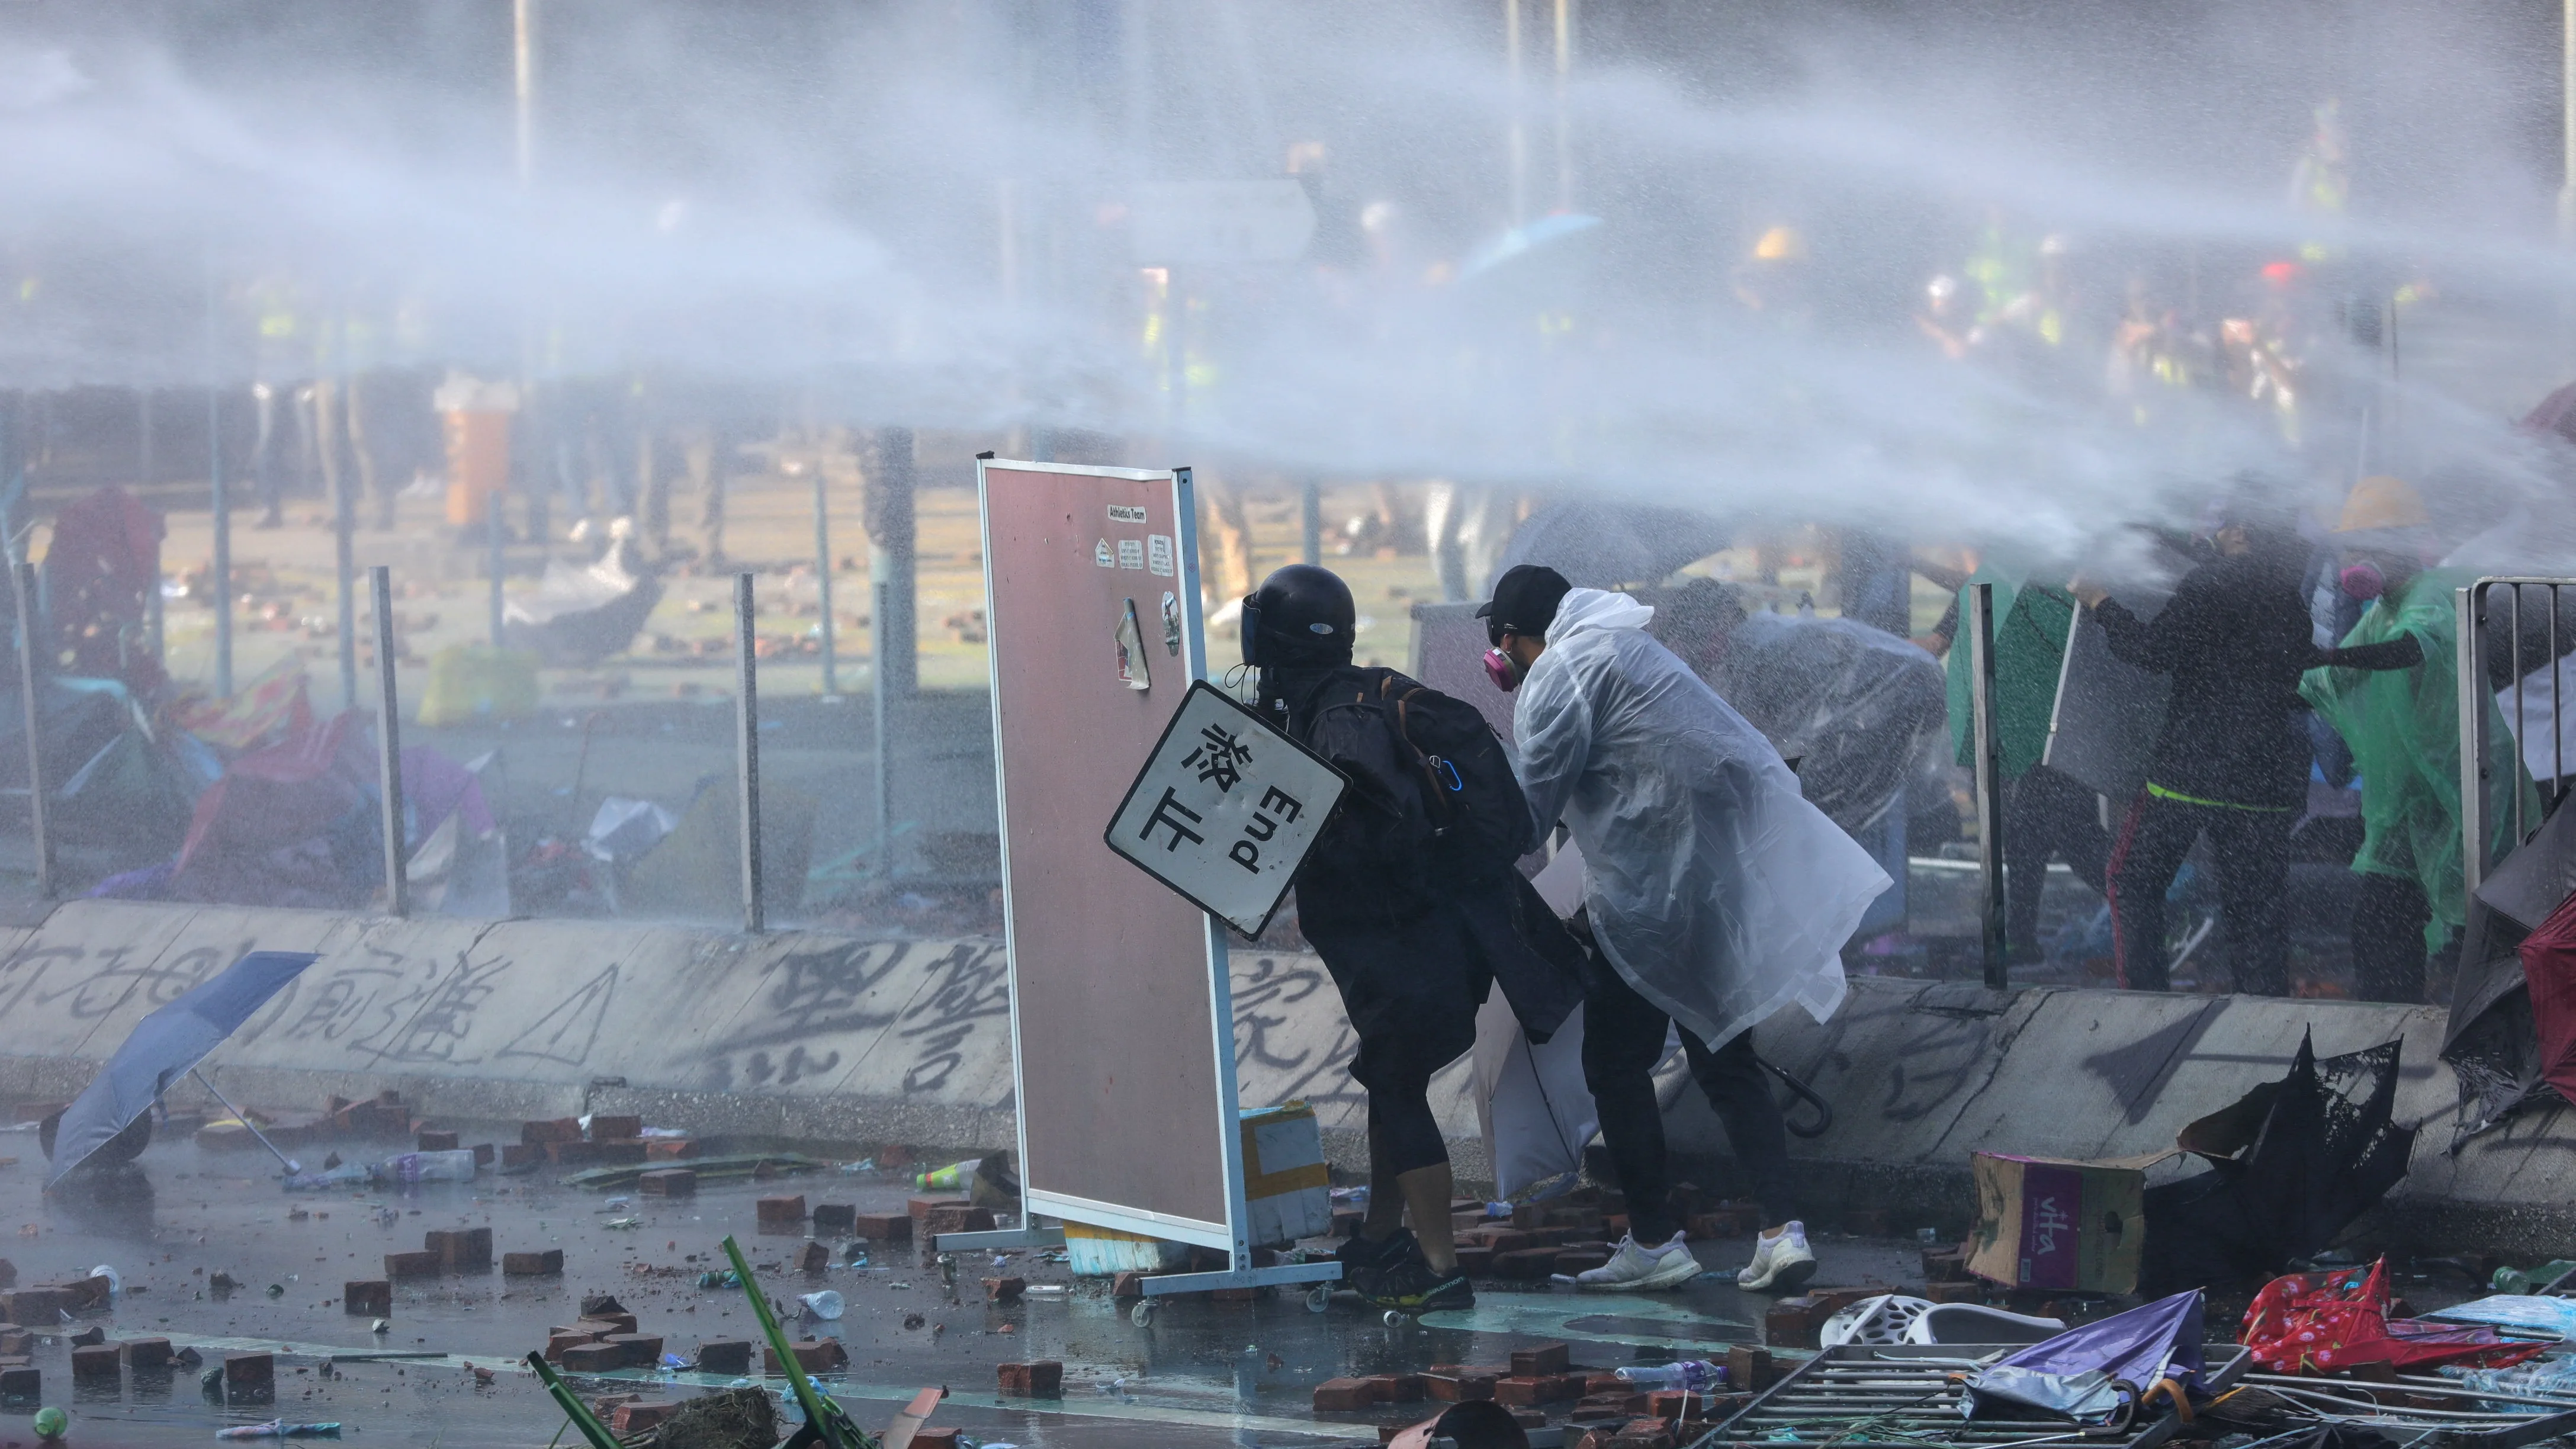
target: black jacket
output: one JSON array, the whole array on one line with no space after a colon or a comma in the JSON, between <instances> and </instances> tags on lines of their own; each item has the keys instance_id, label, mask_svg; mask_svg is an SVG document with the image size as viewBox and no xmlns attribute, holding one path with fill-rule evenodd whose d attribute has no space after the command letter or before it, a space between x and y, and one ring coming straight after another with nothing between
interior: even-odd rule
<instances>
[{"instance_id":1,"label":"black jacket","mask_svg":"<svg viewBox=\"0 0 2576 1449\"><path fill-rule=\"evenodd\" d=\"M1367 976L1394 995L1418 999L1468 995L1481 1002L1486 977L1499 984L1531 1039L1544 1041L1583 1000L1586 966L1582 948L1522 875L1511 870L1492 880L1427 890L1395 881L1367 862L1376 854L1356 838L1378 817L1364 810L1344 808L1325 826L1295 880L1299 928L1337 978ZM1344 665L1325 669L1271 671L1264 679L1264 717L1281 720L1280 702L1287 706L1282 727L1301 741L1308 739L1317 700L1375 688L1382 677L1393 675L1401 688L1423 688L1393 671ZM1406 929L1427 915L1446 916L1457 929L1424 933ZM1417 944L1428 938L1455 946L1423 953ZM1396 950L1399 935L1417 945ZM1440 702L1471 708L1440 695Z\"/></svg>"},{"instance_id":2,"label":"black jacket","mask_svg":"<svg viewBox=\"0 0 2576 1449\"><path fill-rule=\"evenodd\" d=\"M2190 799L2239 806L2290 810L2304 805L2311 753L2297 690L2302 674L2326 658L2314 644L2297 562L2267 552L2214 558L2185 574L2171 599L2152 621L2140 619L2113 599L2096 609L2113 655L2134 666L2172 678L2171 698L2148 770L2149 784Z\"/></svg>"}]
</instances>

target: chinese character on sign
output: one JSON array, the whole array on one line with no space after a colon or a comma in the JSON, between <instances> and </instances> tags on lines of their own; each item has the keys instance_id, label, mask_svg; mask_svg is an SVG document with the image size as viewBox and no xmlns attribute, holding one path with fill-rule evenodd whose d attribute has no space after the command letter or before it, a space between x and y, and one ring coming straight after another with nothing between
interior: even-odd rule
<instances>
[{"instance_id":1,"label":"chinese character on sign","mask_svg":"<svg viewBox=\"0 0 2576 1449\"><path fill-rule=\"evenodd\" d=\"M1166 787L1138 837L1148 839L1156 828L1169 828L1173 835L1165 847L1167 852L1175 850L1184 838L1195 844L1203 843L1204 836L1185 825L1174 816L1186 817L1191 824L1202 823L1203 815L1177 802L1174 788Z\"/></svg>"},{"instance_id":2,"label":"chinese character on sign","mask_svg":"<svg viewBox=\"0 0 2576 1449\"><path fill-rule=\"evenodd\" d=\"M1215 783L1221 792L1229 792L1241 778L1241 766L1252 761L1250 748L1223 726L1211 724L1200 730L1204 743L1184 758L1183 763L1197 768L1199 781Z\"/></svg>"}]
</instances>

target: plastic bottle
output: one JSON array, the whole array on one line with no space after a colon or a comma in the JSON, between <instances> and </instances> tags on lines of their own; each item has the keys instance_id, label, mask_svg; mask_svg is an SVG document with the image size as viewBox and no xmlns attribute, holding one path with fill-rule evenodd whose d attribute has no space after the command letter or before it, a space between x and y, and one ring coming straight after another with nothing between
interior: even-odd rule
<instances>
[{"instance_id":1,"label":"plastic bottle","mask_svg":"<svg viewBox=\"0 0 2576 1449\"><path fill-rule=\"evenodd\" d=\"M738 1274L731 1269L704 1271L698 1277L696 1285L702 1289L739 1289L742 1285Z\"/></svg>"},{"instance_id":2,"label":"plastic bottle","mask_svg":"<svg viewBox=\"0 0 2576 1449\"><path fill-rule=\"evenodd\" d=\"M1657 1365L1634 1365L1617 1369L1616 1376L1621 1382L1652 1390L1680 1390L1693 1393L1711 1393L1721 1391L1727 1382L1724 1367L1705 1360L1691 1360Z\"/></svg>"},{"instance_id":3,"label":"plastic bottle","mask_svg":"<svg viewBox=\"0 0 2576 1449\"><path fill-rule=\"evenodd\" d=\"M836 1291L827 1289L800 1296L799 1301L809 1314L816 1318L826 1321L838 1320L844 1314L845 1306L843 1296Z\"/></svg>"},{"instance_id":4,"label":"plastic bottle","mask_svg":"<svg viewBox=\"0 0 2576 1449\"><path fill-rule=\"evenodd\" d=\"M460 1182L471 1181L476 1175L475 1154L469 1149L446 1151L405 1153L389 1159L380 1166L381 1175L391 1181L404 1184L449 1181Z\"/></svg>"},{"instance_id":5,"label":"plastic bottle","mask_svg":"<svg viewBox=\"0 0 2576 1449\"><path fill-rule=\"evenodd\" d=\"M2571 1269L2576 1269L2576 1261L2557 1259L2530 1269L2499 1267L2492 1276L2490 1287L2493 1292L2512 1295L2529 1295L2546 1286Z\"/></svg>"},{"instance_id":6,"label":"plastic bottle","mask_svg":"<svg viewBox=\"0 0 2576 1449\"><path fill-rule=\"evenodd\" d=\"M914 1175L914 1186L919 1189L958 1190L971 1187L981 1162L981 1158L966 1160Z\"/></svg>"}]
</instances>

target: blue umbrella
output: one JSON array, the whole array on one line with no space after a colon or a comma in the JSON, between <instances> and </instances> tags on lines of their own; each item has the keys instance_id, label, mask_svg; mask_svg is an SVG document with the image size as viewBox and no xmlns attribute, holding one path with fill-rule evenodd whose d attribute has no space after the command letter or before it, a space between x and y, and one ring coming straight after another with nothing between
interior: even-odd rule
<instances>
[{"instance_id":1,"label":"blue umbrella","mask_svg":"<svg viewBox=\"0 0 2576 1449\"><path fill-rule=\"evenodd\" d=\"M319 957L315 953L262 951L248 953L232 966L155 1011L138 1024L97 1077L63 1113L57 1130L48 1188L112 1140L286 984Z\"/></svg>"}]
</instances>

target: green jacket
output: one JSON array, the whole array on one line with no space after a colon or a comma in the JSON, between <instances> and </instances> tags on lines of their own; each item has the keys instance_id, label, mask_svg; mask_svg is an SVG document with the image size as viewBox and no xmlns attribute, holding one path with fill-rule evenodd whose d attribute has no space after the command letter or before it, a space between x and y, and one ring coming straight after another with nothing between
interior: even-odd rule
<instances>
[{"instance_id":1,"label":"green jacket","mask_svg":"<svg viewBox=\"0 0 2576 1449\"><path fill-rule=\"evenodd\" d=\"M2343 642L2346 647L2382 643L2411 633L2424 654L2423 662L2408 669L2368 672L2342 668L2314 668L2302 680L2301 695L2350 745L2361 781L2364 840L2353 862L2354 871L2416 879L2432 906L2426 949L2439 949L2450 931L2465 925L2455 589L2471 580L2466 572L2427 569L2398 596L2376 599ZM2536 820L2538 797L2521 766L2502 717L2488 700L2490 858L2511 847L2514 791L2526 792L2526 812Z\"/></svg>"},{"instance_id":2,"label":"green jacket","mask_svg":"<svg viewBox=\"0 0 2576 1449\"><path fill-rule=\"evenodd\" d=\"M2074 610L2074 600L2064 590L2037 583L2016 586L2001 575L1982 568L1970 578L1968 588L1983 581L1995 584L1995 707L2002 778L2016 779L2040 762L2046 746ZM1958 626L1947 656L1949 716L1956 763L1972 769L1971 646L1967 587L1958 594Z\"/></svg>"}]
</instances>

